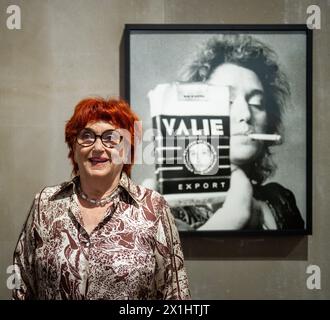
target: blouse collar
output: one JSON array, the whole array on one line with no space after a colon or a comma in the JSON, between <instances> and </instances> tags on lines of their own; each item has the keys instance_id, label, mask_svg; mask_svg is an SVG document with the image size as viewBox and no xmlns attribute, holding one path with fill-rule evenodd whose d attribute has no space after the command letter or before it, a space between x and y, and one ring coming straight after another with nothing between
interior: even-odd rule
<instances>
[{"instance_id":1,"label":"blouse collar","mask_svg":"<svg viewBox=\"0 0 330 320\"><path fill-rule=\"evenodd\" d=\"M142 199L141 194L141 190L140 186L136 185L127 175L124 171L123 173L122 171L120 180L118 186L122 187L131 196L133 200L137 202L141 202ZM76 176L70 181L65 182L60 185L58 190L51 196L50 200L54 200L66 191L70 191L74 192L74 189L79 179L79 176Z\"/></svg>"}]
</instances>

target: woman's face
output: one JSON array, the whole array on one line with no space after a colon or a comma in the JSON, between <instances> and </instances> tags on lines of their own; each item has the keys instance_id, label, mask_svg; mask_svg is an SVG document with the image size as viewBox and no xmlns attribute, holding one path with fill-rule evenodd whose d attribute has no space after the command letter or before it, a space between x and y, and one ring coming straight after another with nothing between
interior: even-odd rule
<instances>
[{"instance_id":1,"label":"woman's face","mask_svg":"<svg viewBox=\"0 0 330 320\"><path fill-rule=\"evenodd\" d=\"M75 142L74 149L74 159L78 166L80 176L88 178L93 177L112 177L120 175L123 167L124 149L120 144L116 147L111 148L104 146L99 136L91 146L83 146ZM116 128L111 123L101 121L89 123L84 128L88 129L87 136L88 138L88 132L92 131L97 135L101 135L108 130L112 130Z\"/></svg>"},{"instance_id":2,"label":"woman's face","mask_svg":"<svg viewBox=\"0 0 330 320\"><path fill-rule=\"evenodd\" d=\"M267 118L265 106L263 86L258 77L252 70L234 64L226 63L216 68L209 78L209 83L216 85L230 86L230 130L231 134L230 143L230 157L231 163L238 165L246 164L253 161L259 155L263 148L263 142L253 140L247 136L252 133L265 133L267 126Z\"/></svg>"},{"instance_id":3,"label":"woman's face","mask_svg":"<svg viewBox=\"0 0 330 320\"><path fill-rule=\"evenodd\" d=\"M191 163L193 167L197 172L201 172L207 170L210 166L212 163L212 155L210 150L207 145L203 144L196 144L189 149L189 158Z\"/></svg>"}]
</instances>

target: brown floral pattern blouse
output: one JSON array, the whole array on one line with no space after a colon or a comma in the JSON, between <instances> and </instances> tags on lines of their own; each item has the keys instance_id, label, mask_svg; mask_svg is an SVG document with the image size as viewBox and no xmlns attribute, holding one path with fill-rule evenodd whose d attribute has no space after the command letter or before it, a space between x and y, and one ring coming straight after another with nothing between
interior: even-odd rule
<instances>
[{"instance_id":1,"label":"brown floral pattern blouse","mask_svg":"<svg viewBox=\"0 0 330 320\"><path fill-rule=\"evenodd\" d=\"M184 266L184 260L178 233L169 206L159 193L134 184L126 175L122 172L118 194L108 206L105 216L98 226L89 234L84 229L80 215L75 186L79 178L53 187L46 187L36 195L14 253L14 263L19 286L13 290L13 299L190 299L187 276Z\"/></svg>"}]
</instances>

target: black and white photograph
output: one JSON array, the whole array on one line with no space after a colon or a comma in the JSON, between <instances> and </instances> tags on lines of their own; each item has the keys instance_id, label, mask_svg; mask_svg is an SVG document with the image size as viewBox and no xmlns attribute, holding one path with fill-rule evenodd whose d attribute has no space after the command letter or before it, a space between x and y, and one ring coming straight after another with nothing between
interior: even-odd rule
<instances>
[{"instance_id":1,"label":"black and white photograph","mask_svg":"<svg viewBox=\"0 0 330 320\"><path fill-rule=\"evenodd\" d=\"M183 25L126 25L125 34L125 80L126 97L135 111L140 115L143 130L142 143L131 175L135 181L164 195L170 206L180 232L213 231L291 234L311 234L311 111L311 33L305 26L297 25L275 26Z\"/></svg>"}]
</instances>

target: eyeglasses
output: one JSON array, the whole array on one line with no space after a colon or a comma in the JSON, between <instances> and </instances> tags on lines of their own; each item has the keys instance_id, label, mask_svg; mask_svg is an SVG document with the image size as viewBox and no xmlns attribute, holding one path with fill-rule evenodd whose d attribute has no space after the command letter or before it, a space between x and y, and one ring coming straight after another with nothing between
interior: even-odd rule
<instances>
[{"instance_id":1,"label":"eyeglasses","mask_svg":"<svg viewBox=\"0 0 330 320\"><path fill-rule=\"evenodd\" d=\"M104 132L100 135L95 134L95 132L89 129L84 128L80 131L76 139L78 144L84 147L88 147L94 144L96 140L98 137L100 138L102 143L105 147L110 148L114 147L119 144L122 140L123 137L122 137L118 131L114 130L108 130Z\"/></svg>"}]
</instances>

